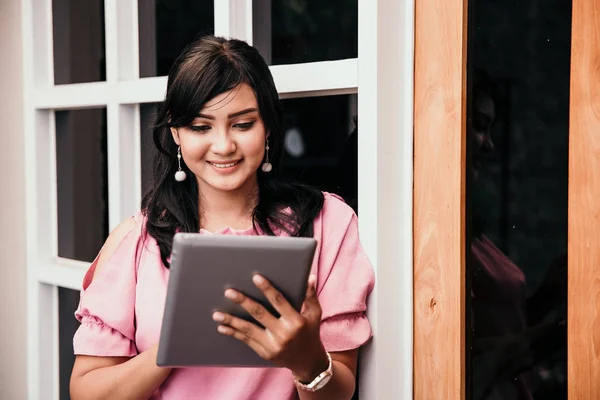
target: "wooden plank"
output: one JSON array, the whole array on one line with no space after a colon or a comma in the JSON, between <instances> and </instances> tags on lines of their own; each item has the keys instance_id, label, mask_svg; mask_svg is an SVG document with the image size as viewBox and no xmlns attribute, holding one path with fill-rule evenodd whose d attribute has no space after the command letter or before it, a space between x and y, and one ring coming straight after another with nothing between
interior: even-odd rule
<instances>
[{"instance_id":1,"label":"wooden plank","mask_svg":"<svg viewBox=\"0 0 600 400\"><path fill-rule=\"evenodd\" d=\"M568 299L568 385L569 399L600 399L600 3L596 0L573 0L570 117L569 159Z\"/></svg>"},{"instance_id":2,"label":"wooden plank","mask_svg":"<svg viewBox=\"0 0 600 400\"><path fill-rule=\"evenodd\" d=\"M465 398L465 263L466 97L467 0L416 0L415 19L414 201L414 399L420 400L441 399L456 400Z\"/></svg>"}]
</instances>

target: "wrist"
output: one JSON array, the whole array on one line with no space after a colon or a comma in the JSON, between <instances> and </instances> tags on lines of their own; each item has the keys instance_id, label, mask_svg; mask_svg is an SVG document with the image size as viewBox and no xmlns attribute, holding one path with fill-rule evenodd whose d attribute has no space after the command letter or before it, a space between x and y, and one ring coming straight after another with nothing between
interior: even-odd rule
<instances>
[{"instance_id":1,"label":"wrist","mask_svg":"<svg viewBox=\"0 0 600 400\"><path fill-rule=\"evenodd\" d=\"M311 382L321 374L329 368L330 357L323 347L315 358L313 362L311 362L309 366L303 370L299 371L293 371L294 377L300 382L306 384Z\"/></svg>"},{"instance_id":2,"label":"wrist","mask_svg":"<svg viewBox=\"0 0 600 400\"><path fill-rule=\"evenodd\" d=\"M307 380L304 382L297 378L299 377L295 377L295 384L299 390L311 392L315 392L321 389L326 386L333 376L333 362L331 356L328 352L325 352L327 359L327 368L319 373L313 379L307 377L313 375L307 375L301 378Z\"/></svg>"}]
</instances>

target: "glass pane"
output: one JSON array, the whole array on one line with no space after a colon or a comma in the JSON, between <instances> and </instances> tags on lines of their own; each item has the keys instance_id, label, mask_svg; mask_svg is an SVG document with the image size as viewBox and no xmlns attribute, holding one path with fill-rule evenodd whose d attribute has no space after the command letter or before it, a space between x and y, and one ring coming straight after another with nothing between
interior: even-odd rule
<instances>
[{"instance_id":1,"label":"glass pane","mask_svg":"<svg viewBox=\"0 0 600 400\"><path fill-rule=\"evenodd\" d=\"M108 194L106 109L86 109L84 110L56 111L56 144L58 215L58 256L61 257L91 262L99 251L108 235Z\"/></svg>"},{"instance_id":2,"label":"glass pane","mask_svg":"<svg viewBox=\"0 0 600 400\"><path fill-rule=\"evenodd\" d=\"M176 58L186 46L196 38L203 35L214 33L214 0L138 0L139 18L140 66L140 77L162 76L167 75Z\"/></svg>"},{"instance_id":3,"label":"glass pane","mask_svg":"<svg viewBox=\"0 0 600 400\"><path fill-rule=\"evenodd\" d=\"M470 363L468 385L473 399L567 399L566 325L568 196L568 164L571 1L522 2L516 1L476 0L470 3L469 48L469 145L471 180L468 185L470 218L467 301L470 350L467 358Z\"/></svg>"},{"instance_id":4,"label":"glass pane","mask_svg":"<svg viewBox=\"0 0 600 400\"><path fill-rule=\"evenodd\" d=\"M59 315L59 384L60 400L66 400L70 399L69 388L70 378L75 359L73 348L73 337L80 324L74 316L74 313L79 303L80 293L79 291L59 287L58 297Z\"/></svg>"},{"instance_id":5,"label":"glass pane","mask_svg":"<svg viewBox=\"0 0 600 400\"><path fill-rule=\"evenodd\" d=\"M99 81L106 80L105 49L104 0L52 0L53 39L54 53L54 77L56 85Z\"/></svg>"},{"instance_id":6,"label":"glass pane","mask_svg":"<svg viewBox=\"0 0 600 400\"><path fill-rule=\"evenodd\" d=\"M153 178L153 168L154 156L157 151L153 141L153 136L152 127L155 121L158 103L140 104L141 151L141 173L142 193L145 194L150 189Z\"/></svg>"},{"instance_id":7,"label":"glass pane","mask_svg":"<svg viewBox=\"0 0 600 400\"><path fill-rule=\"evenodd\" d=\"M283 167L285 176L317 187L323 190L339 194L356 209L357 203L357 130L355 130L357 113L357 95L340 95L334 96L288 99L282 101L284 113L284 148Z\"/></svg>"},{"instance_id":8,"label":"glass pane","mask_svg":"<svg viewBox=\"0 0 600 400\"><path fill-rule=\"evenodd\" d=\"M261 51L263 55L271 65L301 63L356 58L358 45L358 0L322 0L318 1L298 0L257 0L253 3L254 31L254 43Z\"/></svg>"}]
</instances>

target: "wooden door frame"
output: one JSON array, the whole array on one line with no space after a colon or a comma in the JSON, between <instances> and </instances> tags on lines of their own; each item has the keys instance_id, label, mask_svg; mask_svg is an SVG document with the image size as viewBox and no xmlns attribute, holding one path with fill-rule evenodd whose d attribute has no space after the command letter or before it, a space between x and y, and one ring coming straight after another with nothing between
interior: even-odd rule
<instances>
[{"instance_id":1,"label":"wooden door frame","mask_svg":"<svg viewBox=\"0 0 600 400\"><path fill-rule=\"evenodd\" d=\"M570 123L569 142L569 187L568 262L568 387L569 399L600 399L600 393L600 119L600 3L596 0L573 0L571 59Z\"/></svg>"},{"instance_id":2,"label":"wooden door frame","mask_svg":"<svg viewBox=\"0 0 600 400\"><path fill-rule=\"evenodd\" d=\"M438 399L463 399L465 395L465 221L466 102L467 0L415 0L415 70L414 105L413 274L414 289L413 368L413 398L421 400Z\"/></svg>"},{"instance_id":3,"label":"wooden door frame","mask_svg":"<svg viewBox=\"0 0 600 400\"><path fill-rule=\"evenodd\" d=\"M465 308L466 280L465 270L466 204L466 71L468 0L415 0L414 157L413 271L414 287L414 377L414 399L464 399L466 394ZM568 266L568 365L569 399L583 400L600 398L600 267L600 155L600 3L594 0L573 0L569 153Z\"/></svg>"}]
</instances>

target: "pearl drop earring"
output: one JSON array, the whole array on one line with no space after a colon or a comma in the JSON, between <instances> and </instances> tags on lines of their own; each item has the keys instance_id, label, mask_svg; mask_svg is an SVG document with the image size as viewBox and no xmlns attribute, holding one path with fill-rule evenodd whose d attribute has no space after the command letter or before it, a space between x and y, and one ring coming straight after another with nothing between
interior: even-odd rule
<instances>
[{"instance_id":1,"label":"pearl drop earring","mask_svg":"<svg viewBox=\"0 0 600 400\"><path fill-rule=\"evenodd\" d=\"M183 182L186 178L187 177L186 172L182 170L181 163L181 148L179 145L177 153L178 163L178 170L175 174L175 180L179 182Z\"/></svg>"},{"instance_id":2,"label":"pearl drop earring","mask_svg":"<svg viewBox=\"0 0 600 400\"><path fill-rule=\"evenodd\" d=\"M270 149L268 140L267 138L266 143L265 149L266 157L264 163L263 163L261 168L263 172L267 173L271 171L272 169L272 165L269 161L269 149Z\"/></svg>"}]
</instances>

